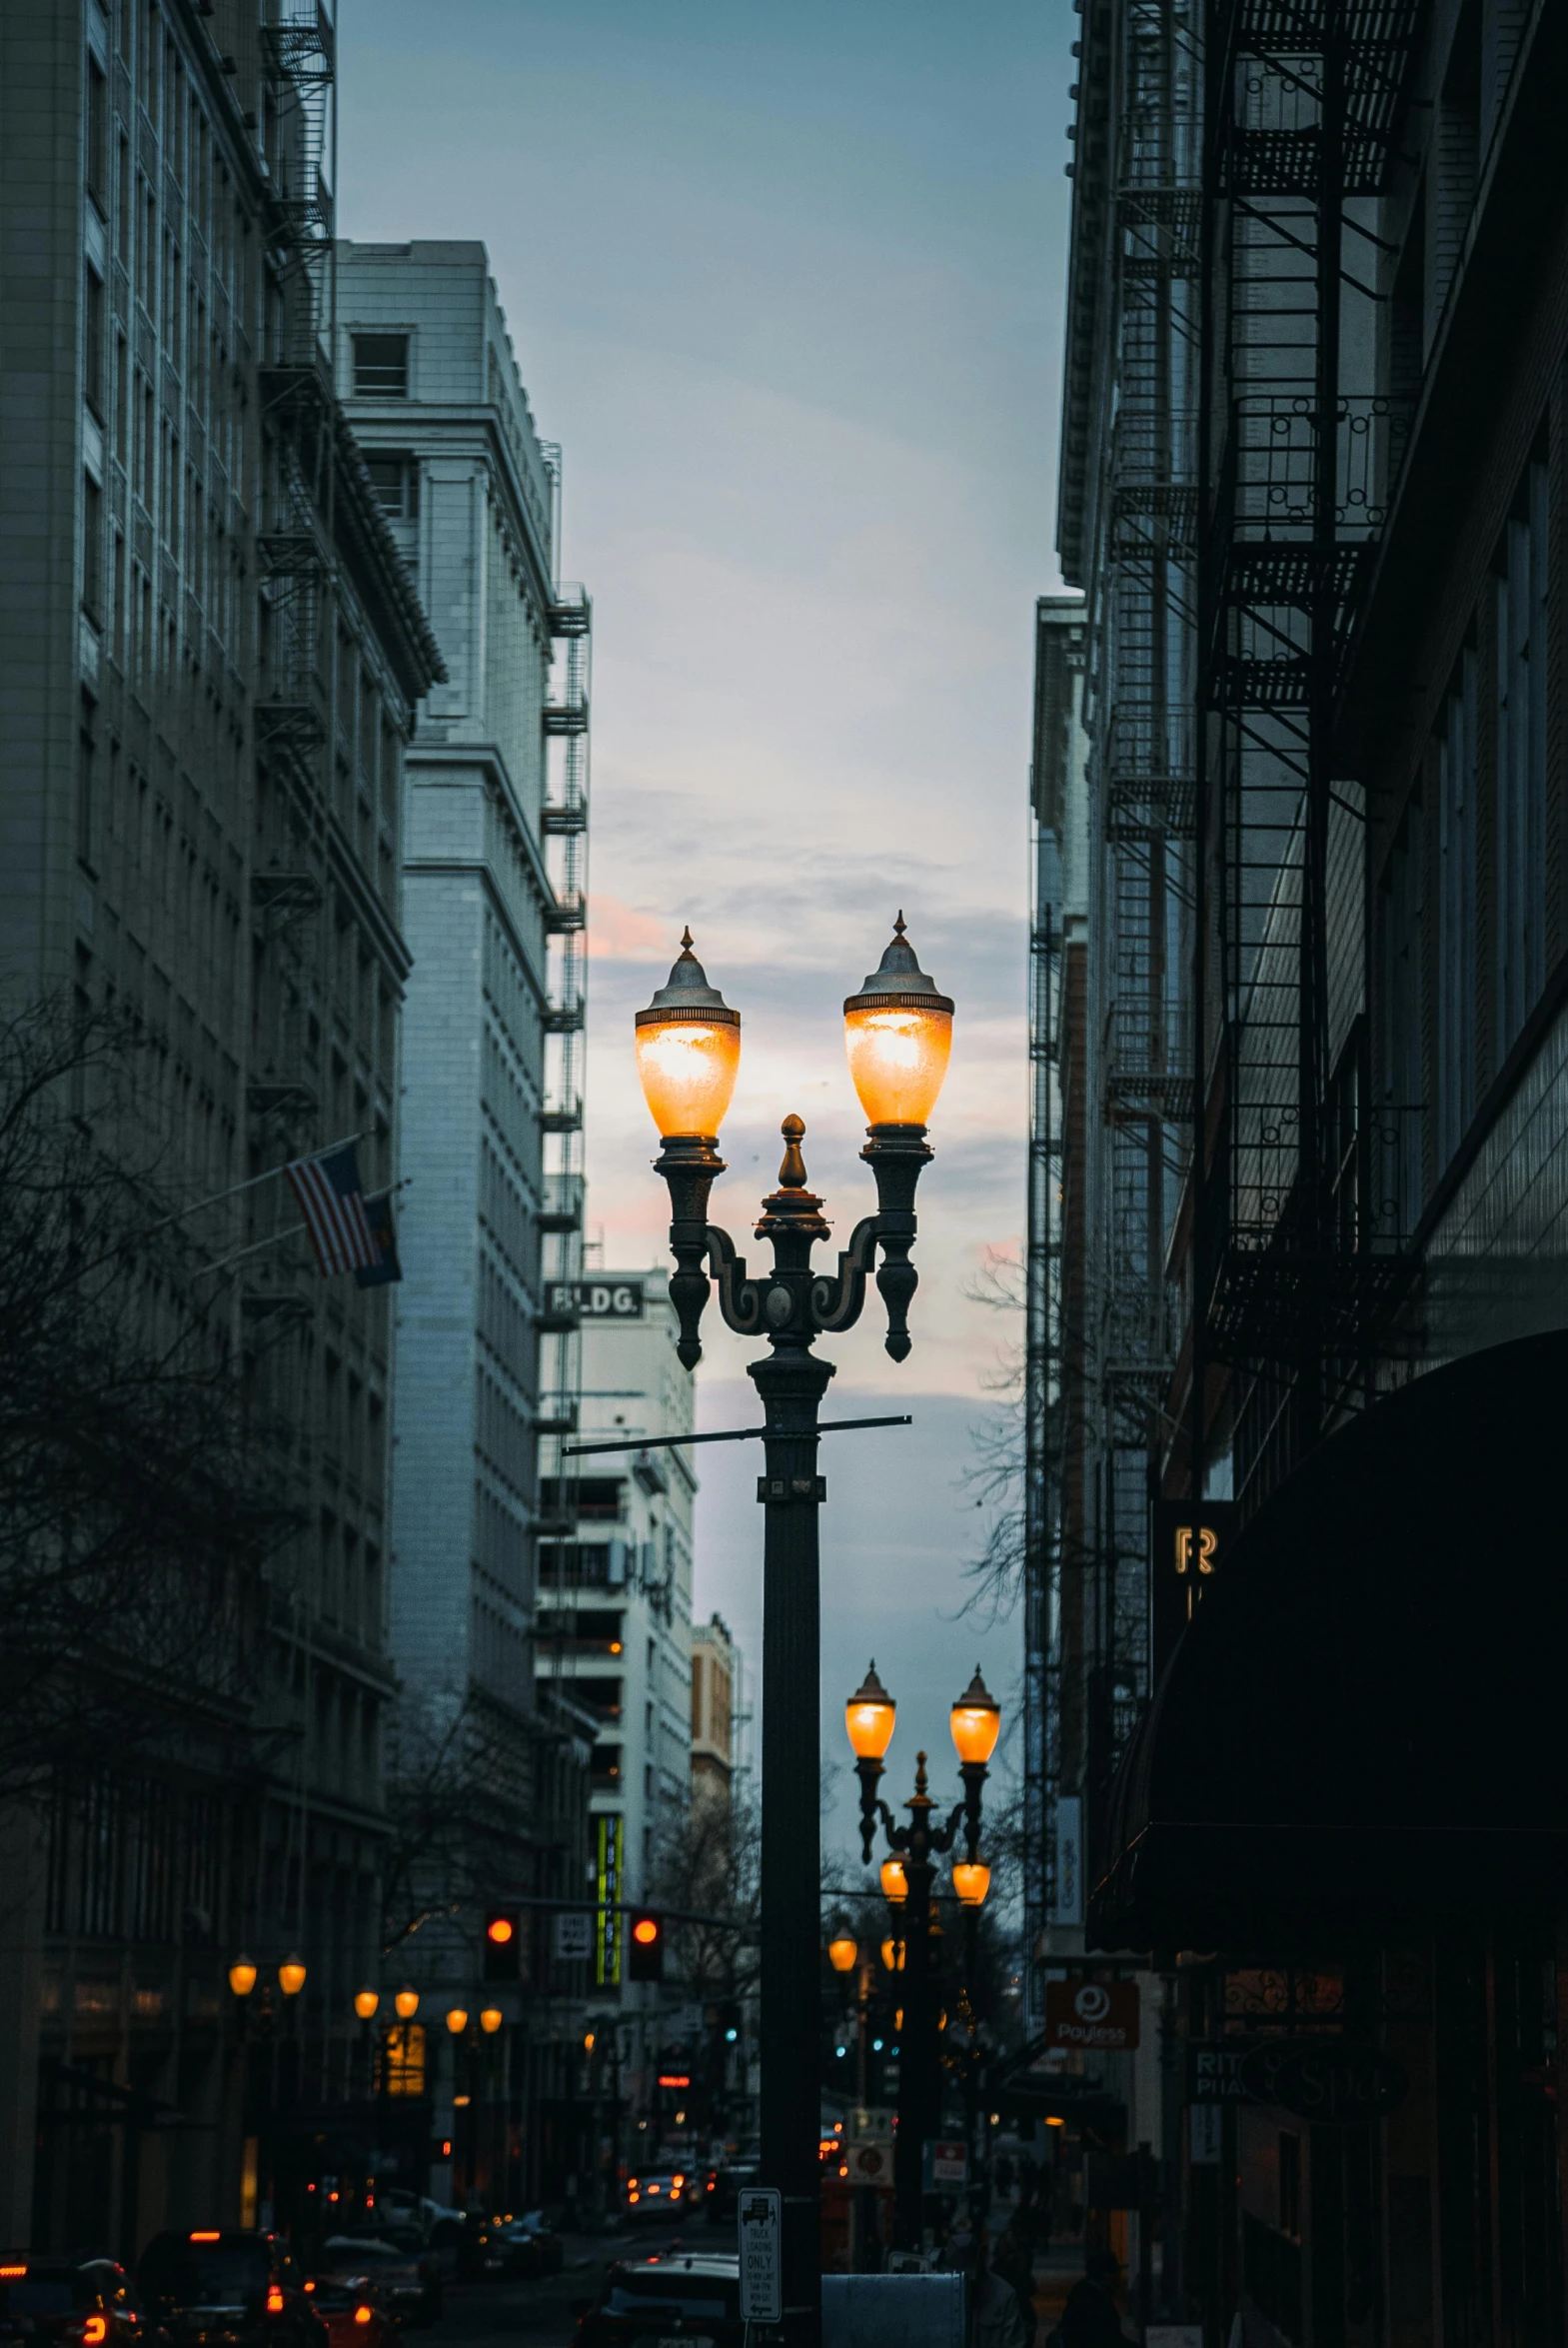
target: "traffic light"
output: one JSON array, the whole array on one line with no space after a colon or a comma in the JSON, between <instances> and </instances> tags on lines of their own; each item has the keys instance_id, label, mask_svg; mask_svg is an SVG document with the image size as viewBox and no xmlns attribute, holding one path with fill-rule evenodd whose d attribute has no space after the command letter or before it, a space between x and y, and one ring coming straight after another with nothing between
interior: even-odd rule
<instances>
[{"instance_id":1,"label":"traffic light","mask_svg":"<svg viewBox=\"0 0 1568 2348\"><path fill-rule=\"evenodd\" d=\"M664 1977L666 1931L663 1917L647 1910L637 1910L630 1916L628 1938L628 1979L634 1982L660 1982Z\"/></svg>"},{"instance_id":2,"label":"traffic light","mask_svg":"<svg viewBox=\"0 0 1568 2348\"><path fill-rule=\"evenodd\" d=\"M742 2010L739 2001L728 2000L721 2003L718 2009L718 2020L723 2042L732 2045L738 2042L741 2032Z\"/></svg>"},{"instance_id":3,"label":"traffic light","mask_svg":"<svg viewBox=\"0 0 1568 2348\"><path fill-rule=\"evenodd\" d=\"M521 1946L521 1917L518 1910L491 1907L485 1914L485 1939L483 1959L483 1977L486 1982L516 1982L520 1976Z\"/></svg>"}]
</instances>

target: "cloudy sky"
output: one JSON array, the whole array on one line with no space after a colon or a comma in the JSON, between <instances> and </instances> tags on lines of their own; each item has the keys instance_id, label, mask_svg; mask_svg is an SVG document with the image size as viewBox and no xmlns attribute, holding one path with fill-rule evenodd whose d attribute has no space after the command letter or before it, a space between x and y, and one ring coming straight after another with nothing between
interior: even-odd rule
<instances>
[{"instance_id":1,"label":"cloudy sky","mask_svg":"<svg viewBox=\"0 0 1568 2348\"><path fill-rule=\"evenodd\" d=\"M925 967L958 1002L954 1052L922 1190L914 1353L895 1373L870 1318L839 1346L833 1405L886 1394L916 1410L913 1432L837 1438L827 1452L825 1699L873 1644L919 1741L941 1737L943 1709L978 1653L998 1688L1016 1683L1018 1625L954 1627L955 1577L979 1520L959 1480L998 1354L1016 1332L966 1295L989 1251L1016 1249L1022 1218L1027 776L1033 596L1056 585L1052 501L1066 205L1070 0L345 0L340 65L340 227L360 239L475 238L486 242L541 434L565 445L565 571L595 595L593 933L589 1091L591 1225L611 1266L655 1261L666 1207L631 1060L631 1012L664 977L684 921L744 1025L744 1062L714 1211L740 1232L776 1170L782 1115L804 1117L808 1172L842 1231L870 1198L841 1045L840 1000L875 964L901 906ZM697 1592L758 1649L756 1461L708 1450ZM745 1423L744 1345L715 1328L705 1370L704 1421Z\"/></svg>"}]
</instances>

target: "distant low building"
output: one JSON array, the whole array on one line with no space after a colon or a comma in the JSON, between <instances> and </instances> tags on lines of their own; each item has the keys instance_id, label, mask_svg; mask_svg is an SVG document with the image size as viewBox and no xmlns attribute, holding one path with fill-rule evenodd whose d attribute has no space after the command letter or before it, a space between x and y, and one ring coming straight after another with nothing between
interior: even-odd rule
<instances>
[{"instance_id":1,"label":"distant low building","mask_svg":"<svg viewBox=\"0 0 1568 2348\"><path fill-rule=\"evenodd\" d=\"M731 1807L736 1763L736 1729L739 1704L740 1654L725 1620L716 1612L707 1623L696 1627L693 1632L691 1713L692 1731L692 1802Z\"/></svg>"}]
</instances>

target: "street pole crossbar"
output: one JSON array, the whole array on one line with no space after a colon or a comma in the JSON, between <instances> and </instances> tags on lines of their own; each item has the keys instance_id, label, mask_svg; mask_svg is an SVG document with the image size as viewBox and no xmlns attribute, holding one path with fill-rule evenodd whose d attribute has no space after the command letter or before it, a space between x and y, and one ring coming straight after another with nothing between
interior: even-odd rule
<instances>
[{"instance_id":1,"label":"street pole crossbar","mask_svg":"<svg viewBox=\"0 0 1568 2348\"><path fill-rule=\"evenodd\" d=\"M762 1426L733 1430L694 1433L682 1436L655 1437L564 1445L563 1456L634 1451L657 1448L679 1448L691 1444L763 1438L776 1430ZM912 1424L912 1413L820 1422L815 1431L819 1433L886 1426Z\"/></svg>"}]
</instances>

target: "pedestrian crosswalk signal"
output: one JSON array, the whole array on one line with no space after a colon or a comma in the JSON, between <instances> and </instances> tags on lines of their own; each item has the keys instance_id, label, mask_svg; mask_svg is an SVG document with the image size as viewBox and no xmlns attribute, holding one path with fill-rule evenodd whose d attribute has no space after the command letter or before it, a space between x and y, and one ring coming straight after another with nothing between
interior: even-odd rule
<instances>
[{"instance_id":1,"label":"pedestrian crosswalk signal","mask_svg":"<svg viewBox=\"0 0 1568 2348\"><path fill-rule=\"evenodd\" d=\"M488 1909L485 1916L484 1978L488 1982L516 1981L519 1977L521 1949L520 1915L516 1910Z\"/></svg>"},{"instance_id":2,"label":"pedestrian crosswalk signal","mask_svg":"<svg viewBox=\"0 0 1568 2348\"><path fill-rule=\"evenodd\" d=\"M630 1920L628 1977L632 1981L658 1982L664 1979L665 1927L662 1916L646 1911L636 1911Z\"/></svg>"}]
</instances>

